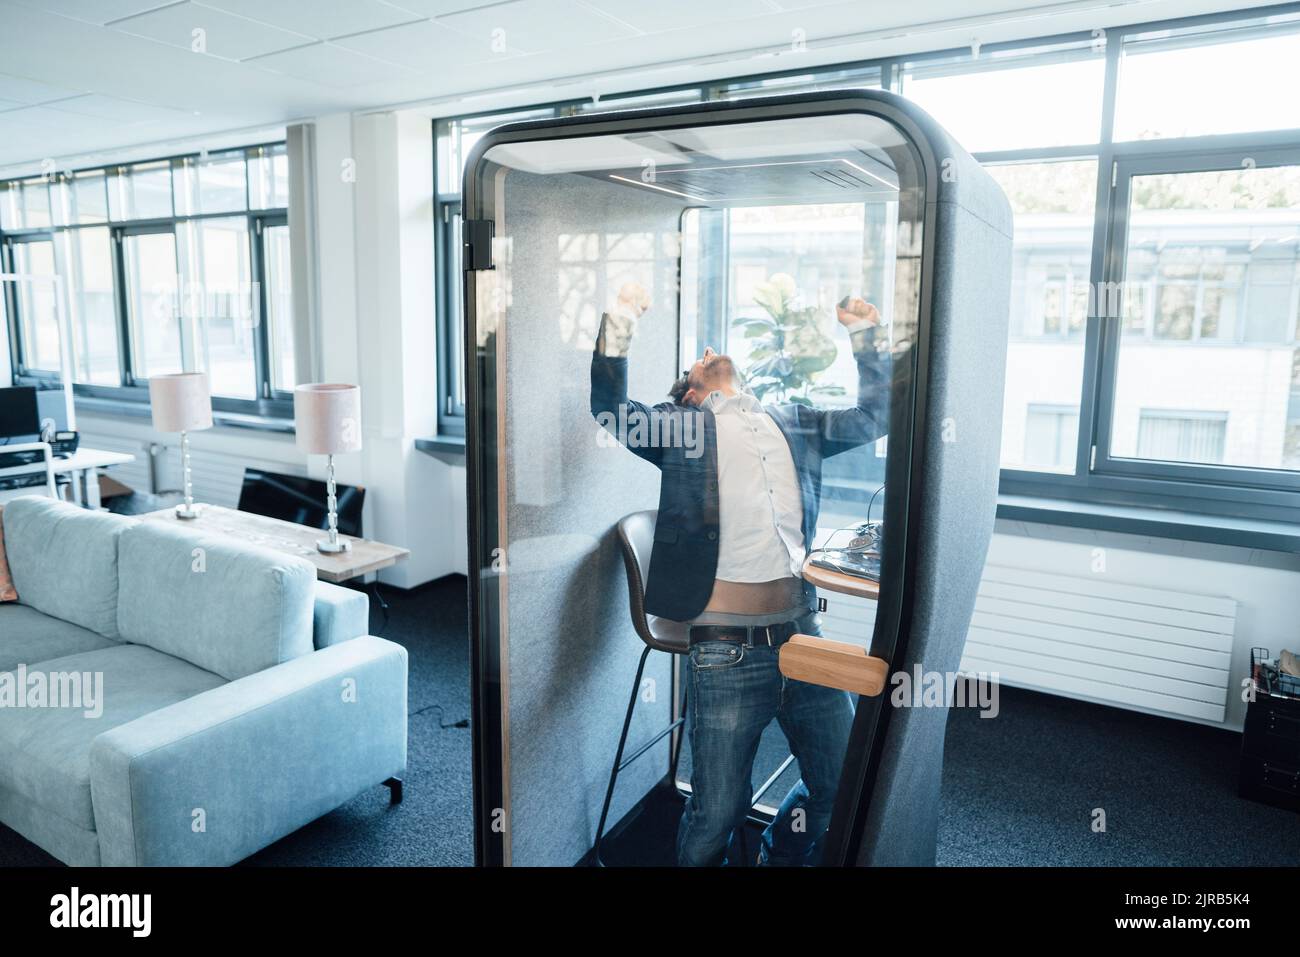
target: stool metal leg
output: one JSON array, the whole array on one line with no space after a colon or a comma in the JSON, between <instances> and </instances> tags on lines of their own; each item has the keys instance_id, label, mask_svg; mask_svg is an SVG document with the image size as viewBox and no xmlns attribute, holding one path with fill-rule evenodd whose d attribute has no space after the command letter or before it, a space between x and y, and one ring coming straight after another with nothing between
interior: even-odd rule
<instances>
[{"instance_id":1,"label":"stool metal leg","mask_svg":"<svg viewBox=\"0 0 1300 957\"><path fill-rule=\"evenodd\" d=\"M601 856L601 850L606 822L622 760L645 666L651 647L646 645L640 657L612 769L603 804L594 845L594 859L597 866L605 866Z\"/></svg>"}]
</instances>

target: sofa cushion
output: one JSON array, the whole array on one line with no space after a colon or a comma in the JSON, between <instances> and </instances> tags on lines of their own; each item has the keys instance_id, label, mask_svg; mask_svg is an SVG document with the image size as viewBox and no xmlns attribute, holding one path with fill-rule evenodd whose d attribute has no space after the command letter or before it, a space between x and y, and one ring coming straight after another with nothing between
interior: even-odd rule
<instances>
[{"instance_id":1,"label":"sofa cushion","mask_svg":"<svg viewBox=\"0 0 1300 957\"><path fill-rule=\"evenodd\" d=\"M82 652L113 646L117 644L92 631L45 614L24 604L0 604L0 672L12 670L20 664L29 665Z\"/></svg>"},{"instance_id":2,"label":"sofa cushion","mask_svg":"<svg viewBox=\"0 0 1300 957\"><path fill-rule=\"evenodd\" d=\"M228 536L205 534L199 524L192 527L145 519L123 533L119 550L120 584L118 627L122 638L184 659L204 669L233 680L313 651L313 600L316 577L314 565L304 559L248 544Z\"/></svg>"},{"instance_id":3,"label":"sofa cushion","mask_svg":"<svg viewBox=\"0 0 1300 957\"><path fill-rule=\"evenodd\" d=\"M47 661L26 670L29 682L34 671L44 674L81 674L102 675L102 712L96 718L84 698L81 707L0 707L0 784L79 827L94 830L90 783L89 756L93 739L106 731L225 683L222 678L177 658L140 645L115 644L110 647Z\"/></svg>"},{"instance_id":4,"label":"sofa cushion","mask_svg":"<svg viewBox=\"0 0 1300 957\"><path fill-rule=\"evenodd\" d=\"M82 509L74 505L39 496L22 496L5 505L4 530L7 557L15 587L23 603L46 614L83 627L108 638L117 639L118 561L118 537L133 521L122 516Z\"/></svg>"},{"instance_id":5,"label":"sofa cushion","mask_svg":"<svg viewBox=\"0 0 1300 957\"><path fill-rule=\"evenodd\" d=\"M18 600L18 594L13 585L5 551L3 529L3 506L0 504L0 603L14 602Z\"/></svg>"}]
</instances>

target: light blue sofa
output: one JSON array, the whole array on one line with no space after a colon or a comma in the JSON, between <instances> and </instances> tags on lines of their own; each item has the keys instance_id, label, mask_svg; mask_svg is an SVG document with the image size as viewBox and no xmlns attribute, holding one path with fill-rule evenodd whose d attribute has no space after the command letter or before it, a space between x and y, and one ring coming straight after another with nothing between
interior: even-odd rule
<instances>
[{"instance_id":1,"label":"light blue sofa","mask_svg":"<svg viewBox=\"0 0 1300 957\"><path fill-rule=\"evenodd\" d=\"M402 646L368 634L368 602L364 594L317 581L310 562L204 532L201 519L192 526L125 518L36 497L21 497L4 506L4 540L19 603L0 604L0 698L25 673L29 697L0 705L0 820L68 865L230 865L377 785L388 784L394 804L400 800L407 741L407 654ZM31 693L33 673L68 683L71 675L102 675L102 708L40 706Z\"/></svg>"}]
</instances>

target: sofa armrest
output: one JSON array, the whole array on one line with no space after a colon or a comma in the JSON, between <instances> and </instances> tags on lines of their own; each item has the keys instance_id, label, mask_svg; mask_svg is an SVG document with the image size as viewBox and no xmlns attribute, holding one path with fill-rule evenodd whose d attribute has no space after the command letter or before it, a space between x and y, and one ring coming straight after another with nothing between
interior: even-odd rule
<instances>
[{"instance_id":1,"label":"sofa armrest","mask_svg":"<svg viewBox=\"0 0 1300 957\"><path fill-rule=\"evenodd\" d=\"M315 584L315 598L313 608L313 636L315 649L322 649L338 643L369 634L369 597L363 592L318 580Z\"/></svg>"},{"instance_id":2,"label":"sofa armrest","mask_svg":"<svg viewBox=\"0 0 1300 957\"><path fill-rule=\"evenodd\" d=\"M407 652L402 646L373 636L362 636L243 677L105 732L93 741L90 758L92 802L103 865L231 865L405 769L407 740Z\"/></svg>"}]
</instances>

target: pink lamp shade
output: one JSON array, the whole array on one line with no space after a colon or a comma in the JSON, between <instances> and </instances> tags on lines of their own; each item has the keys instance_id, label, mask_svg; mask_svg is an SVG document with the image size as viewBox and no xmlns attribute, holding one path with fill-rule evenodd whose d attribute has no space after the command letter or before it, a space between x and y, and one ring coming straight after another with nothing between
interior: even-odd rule
<instances>
[{"instance_id":1,"label":"pink lamp shade","mask_svg":"<svg viewBox=\"0 0 1300 957\"><path fill-rule=\"evenodd\" d=\"M158 431L172 433L202 430L213 427L212 410L208 377L206 373L190 372L155 376L149 379L149 390L153 425Z\"/></svg>"},{"instance_id":2,"label":"pink lamp shade","mask_svg":"<svg viewBox=\"0 0 1300 957\"><path fill-rule=\"evenodd\" d=\"M335 454L358 451L362 448L360 421L360 389L356 385L320 383L300 385L294 390L294 410L297 447L308 454Z\"/></svg>"}]
</instances>

